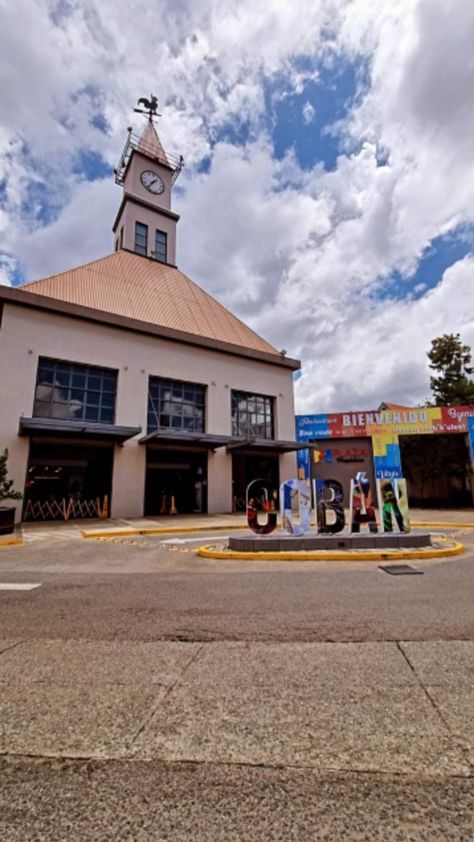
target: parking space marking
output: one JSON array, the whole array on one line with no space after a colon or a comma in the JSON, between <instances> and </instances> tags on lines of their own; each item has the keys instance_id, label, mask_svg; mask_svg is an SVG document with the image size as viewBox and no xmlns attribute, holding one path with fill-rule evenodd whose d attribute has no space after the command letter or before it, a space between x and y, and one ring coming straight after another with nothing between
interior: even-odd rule
<instances>
[{"instance_id":1,"label":"parking space marking","mask_svg":"<svg viewBox=\"0 0 474 842\"><path fill-rule=\"evenodd\" d=\"M202 542L204 540L208 540L213 538L213 535L206 536L200 535L199 537L189 538L171 538L161 541L162 544L167 545L180 545L188 543L198 542ZM219 540L228 540L229 536L219 534Z\"/></svg>"},{"instance_id":2,"label":"parking space marking","mask_svg":"<svg viewBox=\"0 0 474 842\"><path fill-rule=\"evenodd\" d=\"M27 591L35 589L41 586L42 583L0 583L0 590L19 590L19 591L23 590Z\"/></svg>"}]
</instances>

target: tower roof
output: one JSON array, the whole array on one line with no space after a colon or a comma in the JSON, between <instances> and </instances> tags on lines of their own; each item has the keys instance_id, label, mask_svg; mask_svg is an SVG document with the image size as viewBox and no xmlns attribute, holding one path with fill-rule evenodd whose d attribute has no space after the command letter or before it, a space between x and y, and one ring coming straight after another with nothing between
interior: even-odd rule
<instances>
[{"instance_id":1,"label":"tower roof","mask_svg":"<svg viewBox=\"0 0 474 842\"><path fill-rule=\"evenodd\" d=\"M171 165L160 140L154 124L150 118L144 128L137 145L136 150L147 156L155 160L158 159L163 164L171 168Z\"/></svg>"},{"instance_id":2,"label":"tower roof","mask_svg":"<svg viewBox=\"0 0 474 842\"><path fill-rule=\"evenodd\" d=\"M198 286L178 269L121 249L110 255L64 272L33 282L22 285L18 290L42 297L88 309L92 318L100 320L100 313L104 314L104 321L110 322L110 315L117 317L117 327L125 323L133 329L147 331L147 327L157 326L164 329L164 335L178 334L173 338L189 339L198 338L198 342L238 354L243 352L246 357L252 352L294 369L294 361L283 359L277 350Z\"/></svg>"}]
</instances>

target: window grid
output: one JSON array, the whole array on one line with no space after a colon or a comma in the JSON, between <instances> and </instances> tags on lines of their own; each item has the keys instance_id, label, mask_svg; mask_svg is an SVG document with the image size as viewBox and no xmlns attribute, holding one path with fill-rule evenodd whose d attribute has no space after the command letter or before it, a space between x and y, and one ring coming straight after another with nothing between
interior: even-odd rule
<instances>
[{"instance_id":1,"label":"window grid","mask_svg":"<svg viewBox=\"0 0 474 842\"><path fill-rule=\"evenodd\" d=\"M149 385L147 426L148 432L163 428L192 432L204 432L205 396L205 389L204 385L154 377L150 377Z\"/></svg>"},{"instance_id":2,"label":"window grid","mask_svg":"<svg viewBox=\"0 0 474 842\"><path fill-rule=\"evenodd\" d=\"M167 233L157 230L156 229L155 238L155 259L161 262L167 263Z\"/></svg>"},{"instance_id":3,"label":"window grid","mask_svg":"<svg viewBox=\"0 0 474 842\"><path fill-rule=\"evenodd\" d=\"M274 439L274 402L272 397L237 391L233 391L231 398L232 435L239 437L253 437L269 439Z\"/></svg>"},{"instance_id":4,"label":"window grid","mask_svg":"<svg viewBox=\"0 0 474 842\"><path fill-rule=\"evenodd\" d=\"M135 252L145 256L147 255L148 233L148 226L142 223L136 222L135 225Z\"/></svg>"},{"instance_id":5,"label":"window grid","mask_svg":"<svg viewBox=\"0 0 474 842\"><path fill-rule=\"evenodd\" d=\"M70 420L80 420L95 423L113 424L115 417L115 405L117 386L117 372L107 369L40 358L38 368L33 411L33 416Z\"/></svg>"}]
</instances>

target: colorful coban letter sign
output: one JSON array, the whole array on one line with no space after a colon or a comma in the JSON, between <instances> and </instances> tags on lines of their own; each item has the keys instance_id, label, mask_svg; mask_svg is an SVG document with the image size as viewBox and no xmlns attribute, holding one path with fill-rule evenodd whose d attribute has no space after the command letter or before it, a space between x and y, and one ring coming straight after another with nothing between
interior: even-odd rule
<instances>
[{"instance_id":1,"label":"colorful coban letter sign","mask_svg":"<svg viewBox=\"0 0 474 842\"><path fill-rule=\"evenodd\" d=\"M280 488L280 506L282 526L289 534L300 536L308 532L310 528L311 506L311 490L308 482L301 480L292 479L283 483ZM295 499L298 503L299 523L294 522L293 514L295 506Z\"/></svg>"},{"instance_id":2,"label":"colorful coban letter sign","mask_svg":"<svg viewBox=\"0 0 474 842\"><path fill-rule=\"evenodd\" d=\"M249 527L257 534L270 534L276 528L277 522L277 513L274 507L272 508L271 498L263 480L258 479L251 482L247 487L246 496L247 522ZM258 512L265 512L265 519L263 523L259 523Z\"/></svg>"},{"instance_id":3,"label":"colorful coban letter sign","mask_svg":"<svg viewBox=\"0 0 474 842\"><path fill-rule=\"evenodd\" d=\"M334 534L343 530L345 525L345 518L344 509L342 504L343 496L343 489L341 484L336 480L327 479L327 480L317 479L313 481L314 497L316 505L316 513L317 531L326 534Z\"/></svg>"},{"instance_id":4,"label":"colorful coban letter sign","mask_svg":"<svg viewBox=\"0 0 474 842\"><path fill-rule=\"evenodd\" d=\"M310 530L311 514L311 489L308 481L293 479L284 482L280 487L280 506L281 524L288 534L296 536L304 535ZM316 512L316 532L326 534L337 534L345 528L345 514L343 504L343 487L337 480L316 478L313 482L313 496ZM392 532L396 529L401 532L410 532L406 481L402 478L377 480L377 493L378 507L381 514L381 527L384 532ZM274 503L276 493L268 490L263 479L252 481L247 488L247 522L250 529L257 534L268 536L277 526L277 514ZM362 524L366 524L372 534L378 531L375 506L369 480L364 472L359 472L351 482L350 491L350 529L352 533L359 533ZM259 512L265 516L263 522L259 522Z\"/></svg>"},{"instance_id":5,"label":"colorful coban letter sign","mask_svg":"<svg viewBox=\"0 0 474 842\"><path fill-rule=\"evenodd\" d=\"M406 483L404 479L397 478L393 479L377 480L379 502L379 506L382 516L383 532L394 532L394 519L399 532L410 532L410 527Z\"/></svg>"},{"instance_id":6,"label":"colorful coban letter sign","mask_svg":"<svg viewBox=\"0 0 474 842\"><path fill-rule=\"evenodd\" d=\"M370 483L365 472L358 472L355 478L351 480L350 487L350 506L351 528L351 533L359 533L361 524L367 524L370 532L374 533L378 532L374 503Z\"/></svg>"}]
</instances>

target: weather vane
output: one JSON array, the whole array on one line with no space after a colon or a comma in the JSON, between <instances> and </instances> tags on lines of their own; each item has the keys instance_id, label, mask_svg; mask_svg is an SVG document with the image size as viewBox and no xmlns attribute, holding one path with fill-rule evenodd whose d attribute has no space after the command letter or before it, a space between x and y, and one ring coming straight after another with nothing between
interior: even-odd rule
<instances>
[{"instance_id":1,"label":"weather vane","mask_svg":"<svg viewBox=\"0 0 474 842\"><path fill-rule=\"evenodd\" d=\"M143 97L138 100L138 106L143 105L145 108L133 108L134 112L145 114L147 114L150 121L151 122L155 116L161 116L157 111L158 105L158 101L157 97L151 94L149 99Z\"/></svg>"}]
</instances>

